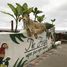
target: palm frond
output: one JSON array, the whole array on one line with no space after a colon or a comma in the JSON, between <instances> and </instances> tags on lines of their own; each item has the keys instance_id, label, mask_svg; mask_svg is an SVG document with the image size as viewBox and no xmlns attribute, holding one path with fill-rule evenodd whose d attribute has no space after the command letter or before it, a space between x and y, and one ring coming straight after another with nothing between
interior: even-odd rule
<instances>
[{"instance_id":1,"label":"palm frond","mask_svg":"<svg viewBox=\"0 0 67 67\"><path fill-rule=\"evenodd\" d=\"M37 14L41 13L43 12L39 10L38 9Z\"/></svg>"},{"instance_id":2,"label":"palm frond","mask_svg":"<svg viewBox=\"0 0 67 67\"><path fill-rule=\"evenodd\" d=\"M33 10L33 13L38 14L38 13L42 13L43 12L37 9L39 8L35 7Z\"/></svg>"},{"instance_id":3,"label":"palm frond","mask_svg":"<svg viewBox=\"0 0 67 67\"><path fill-rule=\"evenodd\" d=\"M16 17L17 15L18 14L16 9L13 5L8 3L8 5L11 9L15 15Z\"/></svg>"},{"instance_id":4,"label":"palm frond","mask_svg":"<svg viewBox=\"0 0 67 67\"><path fill-rule=\"evenodd\" d=\"M27 3L24 3L23 6L24 9L27 9L28 7Z\"/></svg>"},{"instance_id":5,"label":"palm frond","mask_svg":"<svg viewBox=\"0 0 67 67\"><path fill-rule=\"evenodd\" d=\"M42 22L44 18L45 15L41 15L43 16L37 16L37 20L40 22Z\"/></svg>"},{"instance_id":6,"label":"palm frond","mask_svg":"<svg viewBox=\"0 0 67 67\"><path fill-rule=\"evenodd\" d=\"M49 23L45 23L46 28L49 29L53 27L54 27L54 25Z\"/></svg>"},{"instance_id":7,"label":"palm frond","mask_svg":"<svg viewBox=\"0 0 67 67\"><path fill-rule=\"evenodd\" d=\"M0 11L2 13L9 15L15 19L14 15L11 14L3 11Z\"/></svg>"},{"instance_id":8,"label":"palm frond","mask_svg":"<svg viewBox=\"0 0 67 67\"><path fill-rule=\"evenodd\" d=\"M32 12L33 11L33 7L29 8L28 9L28 14Z\"/></svg>"},{"instance_id":9,"label":"palm frond","mask_svg":"<svg viewBox=\"0 0 67 67\"><path fill-rule=\"evenodd\" d=\"M17 7L17 10L19 15L23 15L23 7L18 3L16 3Z\"/></svg>"},{"instance_id":10,"label":"palm frond","mask_svg":"<svg viewBox=\"0 0 67 67\"><path fill-rule=\"evenodd\" d=\"M52 23L53 22L57 19L51 19Z\"/></svg>"}]
</instances>

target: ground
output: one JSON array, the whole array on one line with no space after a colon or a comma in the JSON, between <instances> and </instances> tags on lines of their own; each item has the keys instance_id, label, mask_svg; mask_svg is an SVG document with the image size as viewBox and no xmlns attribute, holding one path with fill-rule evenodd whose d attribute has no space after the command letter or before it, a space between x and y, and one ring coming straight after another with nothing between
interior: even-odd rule
<instances>
[{"instance_id":1,"label":"ground","mask_svg":"<svg viewBox=\"0 0 67 67\"><path fill-rule=\"evenodd\" d=\"M62 44L58 46L57 49L53 49L45 53L35 60L31 62L29 66L26 67L67 67L67 44Z\"/></svg>"}]
</instances>

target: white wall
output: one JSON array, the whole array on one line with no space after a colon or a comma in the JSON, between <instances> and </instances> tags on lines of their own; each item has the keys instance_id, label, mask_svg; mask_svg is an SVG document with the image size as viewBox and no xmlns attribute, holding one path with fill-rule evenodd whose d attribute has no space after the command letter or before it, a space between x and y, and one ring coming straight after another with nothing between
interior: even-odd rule
<instances>
[{"instance_id":1,"label":"white wall","mask_svg":"<svg viewBox=\"0 0 67 67\"><path fill-rule=\"evenodd\" d=\"M15 61L17 60L17 58L21 58L24 57L24 60L27 59L29 61L35 58L36 58L36 55L41 55L43 52L45 52L47 49L51 47L51 38L49 38L49 40L47 39L47 37L46 37L46 32L42 33L41 35L38 36L42 37L42 39L41 38L38 38L38 39L32 38L34 41L33 43L35 43L33 50L30 46L29 50L28 50L29 52L27 52L25 51L25 47L27 49L29 47L29 44L30 42L27 42L27 40L28 38L26 38L24 39L24 42L19 41L17 38L18 42L20 42L20 44L17 44L12 41L10 37L9 34L0 34L0 43L1 43L0 46L2 43L4 43L4 42L8 44L9 48L6 50L6 56L5 56L5 59L6 57L10 57L12 59L10 60L10 66L9 67L12 67L12 65L15 63ZM27 54L32 53L31 56L28 58L28 57L26 57ZM37 48L37 44L39 43L40 45L39 48ZM42 40L43 41L41 44L39 42ZM45 44L43 44L45 40L46 42ZM38 50L40 50L41 49L40 53ZM35 53L34 56L33 53ZM32 50L30 51L30 50ZM26 52L26 53L25 52ZM35 52L36 52L36 53Z\"/></svg>"}]
</instances>

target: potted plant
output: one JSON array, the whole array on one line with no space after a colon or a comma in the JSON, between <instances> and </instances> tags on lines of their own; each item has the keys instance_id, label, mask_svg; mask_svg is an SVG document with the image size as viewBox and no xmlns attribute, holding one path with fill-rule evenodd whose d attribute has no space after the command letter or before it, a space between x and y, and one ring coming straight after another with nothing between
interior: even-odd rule
<instances>
[{"instance_id":1,"label":"potted plant","mask_svg":"<svg viewBox=\"0 0 67 67\"><path fill-rule=\"evenodd\" d=\"M41 13L43 12L37 9L39 8L35 7L32 12L33 12L33 13L35 17L34 21L36 21L37 16L40 12Z\"/></svg>"}]
</instances>

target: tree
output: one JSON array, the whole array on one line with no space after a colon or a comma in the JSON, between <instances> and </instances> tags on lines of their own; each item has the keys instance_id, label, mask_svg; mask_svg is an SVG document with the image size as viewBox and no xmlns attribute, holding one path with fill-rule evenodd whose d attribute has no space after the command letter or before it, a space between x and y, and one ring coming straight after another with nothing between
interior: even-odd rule
<instances>
[{"instance_id":1,"label":"tree","mask_svg":"<svg viewBox=\"0 0 67 67\"><path fill-rule=\"evenodd\" d=\"M54 23L56 19L51 19L53 25L53 21Z\"/></svg>"},{"instance_id":2,"label":"tree","mask_svg":"<svg viewBox=\"0 0 67 67\"><path fill-rule=\"evenodd\" d=\"M41 15L43 16L37 16L37 20L41 23L43 20L45 16L46 15Z\"/></svg>"},{"instance_id":3,"label":"tree","mask_svg":"<svg viewBox=\"0 0 67 67\"><path fill-rule=\"evenodd\" d=\"M54 25L49 23L45 23L47 30L52 28L53 26L54 28Z\"/></svg>"},{"instance_id":4,"label":"tree","mask_svg":"<svg viewBox=\"0 0 67 67\"><path fill-rule=\"evenodd\" d=\"M18 10L17 10L20 15L22 15L22 18L26 13L28 15L32 12L33 8L34 7L29 8L27 4L28 3L23 3L25 4L21 5L18 3L16 3L16 4L18 8Z\"/></svg>"},{"instance_id":5,"label":"tree","mask_svg":"<svg viewBox=\"0 0 67 67\"><path fill-rule=\"evenodd\" d=\"M37 9L39 8L35 7L32 12L33 12L33 13L35 17L34 21L36 21L37 16L40 12L41 13L43 12Z\"/></svg>"},{"instance_id":6,"label":"tree","mask_svg":"<svg viewBox=\"0 0 67 67\"><path fill-rule=\"evenodd\" d=\"M11 4L8 3L8 5L12 11L13 13L13 14L2 11L1 12L5 14L7 14L14 18L14 19L16 23L15 32L17 31L18 23L20 14L22 17L26 14L28 15L32 12L33 8L34 7L29 8L27 4L28 3L23 3L25 4L21 5L18 3L15 4L18 6L15 7Z\"/></svg>"},{"instance_id":7,"label":"tree","mask_svg":"<svg viewBox=\"0 0 67 67\"><path fill-rule=\"evenodd\" d=\"M7 12L1 11L3 13L9 15L14 18L14 19L16 23L15 32L17 32L18 22L19 17L18 19L19 15L19 14L17 10L18 10L18 7L14 7L12 4L8 3L8 5L12 11L14 13L12 14Z\"/></svg>"},{"instance_id":8,"label":"tree","mask_svg":"<svg viewBox=\"0 0 67 67\"><path fill-rule=\"evenodd\" d=\"M16 4L18 8L18 10L17 10L20 15L23 16L18 20L21 20L26 14L29 18L29 14L32 12L33 8L34 7L29 8L27 4L28 3L23 3L25 4L21 5L18 3L16 3ZM25 29L25 25L24 23L24 27Z\"/></svg>"}]
</instances>

